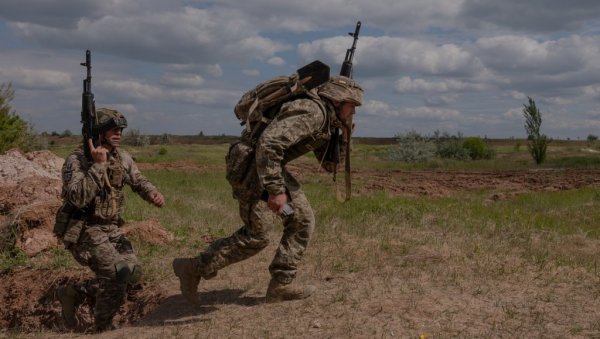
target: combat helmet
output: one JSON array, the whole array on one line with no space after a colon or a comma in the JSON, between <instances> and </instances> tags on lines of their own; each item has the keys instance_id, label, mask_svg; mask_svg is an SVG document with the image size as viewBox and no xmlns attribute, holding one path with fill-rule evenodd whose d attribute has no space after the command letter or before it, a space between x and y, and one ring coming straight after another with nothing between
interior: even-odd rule
<instances>
[{"instance_id":1,"label":"combat helmet","mask_svg":"<svg viewBox=\"0 0 600 339\"><path fill-rule=\"evenodd\" d=\"M329 81L318 88L318 95L337 102L350 102L358 106L362 105L363 97L363 90L356 81L344 76L334 76L329 79Z\"/></svg>"},{"instance_id":2,"label":"combat helmet","mask_svg":"<svg viewBox=\"0 0 600 339\"><path fill-rule=\"evenodd\" d=\"M123 115L123 114L115 110L110 109L106 108L98 108L96 111L97 120L98 124L98 130L100 133L104 133L116 127L122 128L122 129L127 127L127 121Z\"/></svg>"}]
</instances>

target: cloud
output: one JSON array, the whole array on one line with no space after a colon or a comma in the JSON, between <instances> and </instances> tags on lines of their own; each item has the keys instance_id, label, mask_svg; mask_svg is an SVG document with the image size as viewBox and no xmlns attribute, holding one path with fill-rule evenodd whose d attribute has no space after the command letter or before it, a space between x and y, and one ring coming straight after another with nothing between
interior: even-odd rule
<instances>
[{"instance_id":1,"label":"cloud","mask_svg":"<svg viewBox=\"0 0 600 339\"><path fill-rule=\"evenodd\" d=\"M11 27L23 38L47 47L76 48L87 46L96 51L105 52L124 57L159 63L193 63L201 60L205 63L210 64L227 60L239 60L251 58L260 59L270 58L276 53L291 48L286 43L282 43L257 35L244 19L242 13L227 11L222 12L186 7L167 11L151 12L144 11L140 14L124 15L105 15L98 18L83 17L78 20L75 28L49 27L38 23L22 22L11 23ZM226 28L222 26L221 22L228 22Z\"/></svg>"},{"instance_id":2,"label":"cloud","mask_svg":"<svg viewBox=\"0 0 600 339\"><path fill-rule=\"evenodd\" d=\"M462 115L458 110L429 107L403 108L394 108L384 102L374 100L366 103L362 109L361 107L361 112L367 112L365 114L383 117L401 117L425 120L449 120L458 118Z\"/></svg>"},{"instance_id":3,"label":"cloud","mask_svg":"<svg viewBox=\"0 0 600 339\"><path fill-rule=\"evenodd\" d=\"M436 44L422 40L385 36L380 37L364 37L359 40L360 45L355 54L355 69L362 76L381 76L400 75L415 72L422 74L441 76L445 75L464 76L476 76L484 71L480 61L467 50L456 44ZM299 44L298 53L303 60L324 59L327 63L338 64L344 60L346 51L351 41L344 37L335 37Z\"/></svg>"},{"instance_id":4,"label":"cloud","mask_svg":"<svg viewBox=\"0 0 600 339\"><path fill-rule=\"evenodd\" d=\"M70 75L64 72L45 69L38 69L17 67L15 68L0 68L0 76L4 79L9 79L15 86L27 89L50 90L55 90L59 88L63 88L71 85L72 83Z\"/></svg>"},{"instance_id":5,"label":"cloud","mask_svg":"<svg viewBox=\"0 0 600 339\"><path fill-rule=\"evenodd\" d=\"M411 77L402 77L395 83L395 90L399 93L435 92L440 93L462 91L479 91L483 90L487 87L485 85L469 83L453 79L444 79L440 81L429 81L422 79L411 79Z\"/></svg>"},{"instance_id":6,"label":"cloud","mask_svg":"<svg viewBox=\"0 0 600 339\"><path fill-rule=\"evenodd\" d=\"M198 74L166 73L162 77L162 82L165 86L174 87L181 87L185 88L194 87L198 87L204 84L204 78Z\"/></svg>"},{"instance_id":7,"label":"cloud","mask_svg":"<svg viewBox=\"0 0 600 339\"><path fill-rule=\"evenodd\" d=\"M268 60L268 64L276 66L281 66L285 64L285 60L279 57L273 57Z\"/></svg>"},{"instance_id":8,"label":"cloud","mask_svg":"<svg viewBox=\"0 0 600 339\"><path fill-rule=\"evenodd\" d=\"M467 27L478 29L496 30L500 28L509 30L545 33L578 29L582 27L589 21L596 20L600 15L600 7L595 0L586 0L573 2L558 0L530 0L526 1L516 0L494 1L464 0L457 19L466 23Z\"/></svg>"}]
</instances>

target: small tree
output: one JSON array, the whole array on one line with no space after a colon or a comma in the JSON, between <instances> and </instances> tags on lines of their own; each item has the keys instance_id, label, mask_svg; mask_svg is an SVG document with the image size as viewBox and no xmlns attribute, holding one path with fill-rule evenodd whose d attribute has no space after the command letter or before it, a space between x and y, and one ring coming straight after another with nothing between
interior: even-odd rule
<instances>
[{"instance_id":1,"label":"small tree","mask_svg":"<svg viewBox=\"0 0 600 339\"><path fill-rule=\"evenodd\" d=\"M545 160L547 147L551 140L544 134L539 133L542 121L541 113L536 106L535 101L530 97L528 97L529 105L524 105L523 112L525 119L525 129L528 136L527 139L527 146L536 164L540 164Z\"/></svg>"},{"instance_id":2,"label":"small tree","mask_svg":"<svg viewBox=\"0 0 600 339\"><path fill-rule=\"evenodd\" d=\"M26 142L29 131L29 127L28 123L19 117L9 103L14 99L14 91L10 83L6 84L2 83L0 86L0 153L3 153L11 148L23 146L22 145Z\"/></svg>"}]
</instances>

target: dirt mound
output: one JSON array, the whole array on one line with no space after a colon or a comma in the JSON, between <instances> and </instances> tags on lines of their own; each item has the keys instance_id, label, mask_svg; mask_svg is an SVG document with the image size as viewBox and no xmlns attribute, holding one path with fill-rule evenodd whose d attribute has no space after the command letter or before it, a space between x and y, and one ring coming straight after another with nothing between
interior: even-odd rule
<instances>
[{"instance_id":1,"label":"dirt mound","mask_svg":"<svg viewBox=\"0 0 600 339\"><path fill-rule=\"evenodd\" d=\"M25 154L17 150L11 150L0 156L0 216L0 250L12 250L15 246L31 256L35 255L48 248L56 245L57 241L52 232L55 212L60 205L61 180L60 175L62 165L64 160L48 151L38 151Z\"/></svg>"},{"instance_id":2,"label":"dirt mound","mask_svg":"<svg viewBox=\"0 0 600 339\"><path fill-rule=\"evenodd\" d=\"M128 223L123 228L123 234L130 239L134 239L148 243L155 244L165 244L170 242L174 239L174 235L170 232L164 229L158 220L153 219L143 221Z\"/></svg>"},{"instance_id":3,"label":"dirt mound","mask_svg":"<svg viewBox=\"0 0 600 339\"><path fill-rule=\"evenodd\" d=\"M24 269L0 276L0 283L3 287L0 291L0 301L3 305L0 309L0 327L17 329L28 332L45 330L62 331L66 330L61 316L61 306L56 296L57 288L63 284L76 282L91 278L91 273L87 270L38 270ZM115 323L120 325L132 323L139 319L157 307L165 297L166 293L161 289L155 286L147 284L139 284L129 291L125 303L115 318ZM77 332L88 331L93 324L92 306L95 300L87 298L77 309L78 324Z\"/></svg>"}]
</instances>

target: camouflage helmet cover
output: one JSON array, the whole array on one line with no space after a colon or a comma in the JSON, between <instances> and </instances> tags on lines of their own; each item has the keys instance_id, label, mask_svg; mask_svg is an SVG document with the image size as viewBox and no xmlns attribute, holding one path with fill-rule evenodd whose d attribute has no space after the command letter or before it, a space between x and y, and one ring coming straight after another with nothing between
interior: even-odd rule
<instances>
[{"instance_id":1,"label":"camouflage helmet cover","mask_svg":"<svg viewBox=\"0 0 600 339\"><path fill-rule=\"evenodd\" d=\"M343 76L332 76L328 82L319 87L318 91L318 95L322 96L331 100L341 102L350 102L358 106L362 105L363 97L363 90L354 79Z\"/></svg>"},{"instance_id":2,"label":"camouflage helmet cover","mask_svg":"<svg viewBox=\"0 0 600 339\"><path fill-rule=\"evenodd\" d=\"M122 129L127 127L127 121L123 115L123 114L115 110L110 109L106 108L98 108L96 111L97 120L98 124L98 129L100 133L106 132L116 127L122 128Z\"/></svg>"}]
</instances>

